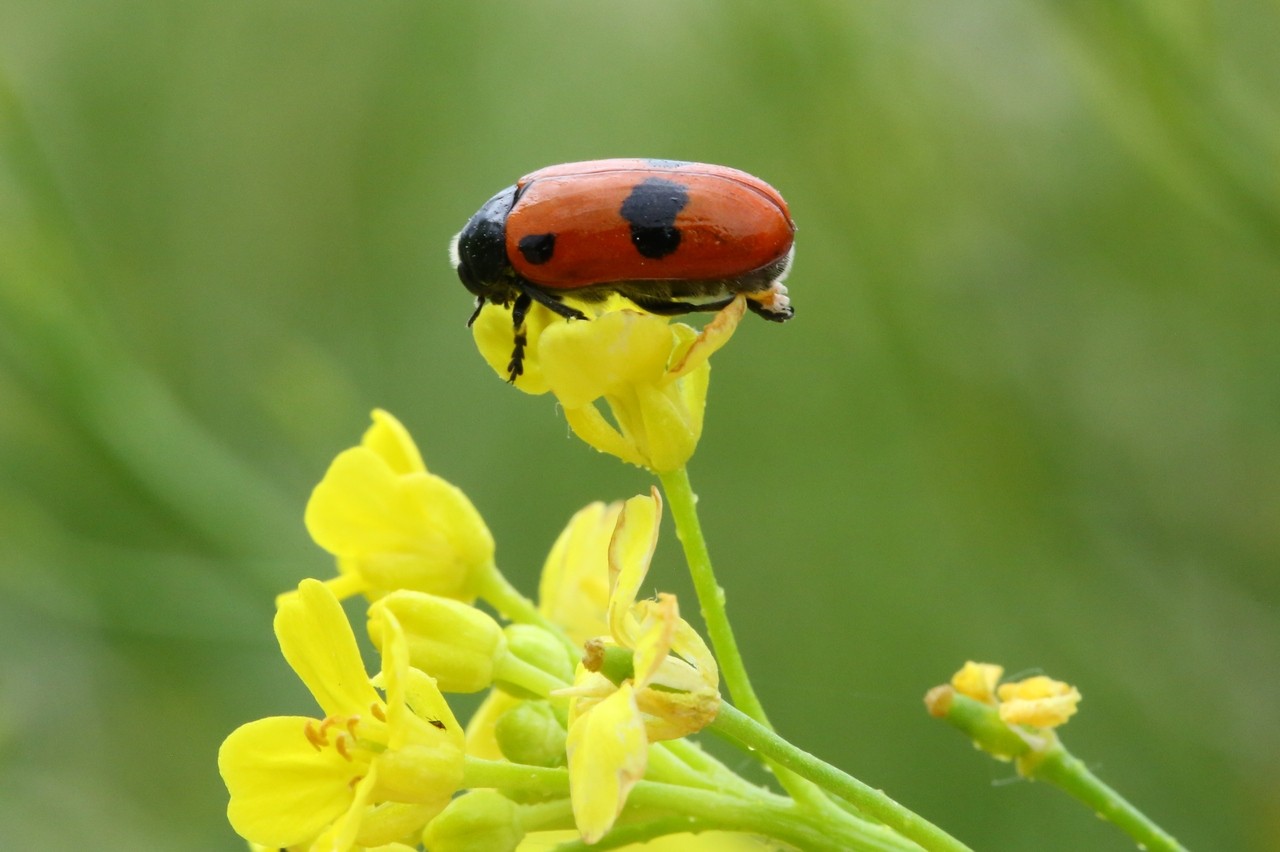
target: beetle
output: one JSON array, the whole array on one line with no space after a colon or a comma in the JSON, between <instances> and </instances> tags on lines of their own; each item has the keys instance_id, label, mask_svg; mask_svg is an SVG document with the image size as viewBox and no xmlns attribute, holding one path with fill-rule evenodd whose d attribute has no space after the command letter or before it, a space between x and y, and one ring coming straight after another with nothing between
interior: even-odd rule
<instances>
[{"instance_id":1,"label":"beetle","mask_svg":"<svg viewBox=\"0 0 1280 852\"><path fill-rule=\"evenodd\" d=\"M784 198L766 182L743 171L719 165L660 159L606 159L550 166L533 172L491 197L452 240L449 254L461 282L477 298L469 327L487 302L511 307L515 346L507 372L512 383L523 373L524 320L534 301L567 319L587 319L583 312L564 302L565 298L591 304L619 293L647 312L664 315L720 310L742 293L751 311L778 323L794 316L783 281L793 261L795 226Z\"/></svg>"}]
</instances>

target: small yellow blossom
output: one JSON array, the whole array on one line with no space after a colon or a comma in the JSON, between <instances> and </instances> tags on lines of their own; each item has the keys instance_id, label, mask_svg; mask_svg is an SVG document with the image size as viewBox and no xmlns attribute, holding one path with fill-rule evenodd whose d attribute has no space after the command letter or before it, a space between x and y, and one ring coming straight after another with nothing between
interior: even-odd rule
<instances>
[{"instance_id":1,"label":"small yellow blossom","mask_svg":"<svg viewBox=\"0 0 1280 852\"><path fill-rule=\"evenodd\" d=\"M622 809L630 789L644 774L649 742L693 734L714 720L719 710L718 669L709 648L687 622L680 618L675 596L662 594L655 601L635 601L656 547L661 501L655 489L650 496L629 499L618 519L609 550L611 589L608 610L609 635L588 642L589 662L580 666L573 686L555 693L572 697L568 746L571 794L576 822L585 842L594 842L607 832ZM616 683L603 670L602 661L612 647L631 654L630 675Z\"/></svg>"},{"instance_id":2,"label":"small yellow blossom","mask_svg":"<svg viewBox=\"0 0 1280 852\"><path fill-rule=\"evenodd\" d=\"M962 668L951 678L951 684L957 692L989 705L996 705L995 689L1004 671L1003 666L967 661Z\"/></svg>"},{"instance_id":3,"label":"small yellow blossom","mask_svg":"<svg viewBox=\"0 0 1280 852\"><path fill-rule=\"evenodd\" d=\"M383 410L373 411L373 426L366 432L360 445L339 454L314 490L306 509L305 522L316 543L336 556L341 576L331 583L340 597L362 592L374 599L395 589L408 588L468 602L475 600L477 578L493 562L494 542L485 523L467 497L453 485L427 471L417 448L400 422Z\"/></svg>"},{"instance_id":4,"label":"small yellow blossom","mask_svg":"<svg viewBox=\"0 0 1280 852\"><path fill-rule=\"evenodd\" d=\"M397 624L389 622L381 675L372 683L366 673L349 623L333 592L323 583L306 579L294 595L281 600L274 626L284 657L314 695L325 718L272 717L247 723L228 735L219 752L219 768L230 795L228 818L237 832L251 842L272 848L300 847L328 852L389 844L421 828L446 805L462 781L462 732L432 679L409 666L407 647ZM385 701L375 689L375 681L385 690Z\"/></svg>"},{"instance_id":5,"label":"small yellow blossom","mask_svg":"<svg viewBox=\"0 0 1280 852\"><path fill-rule=\"evenodd\" d=\"M1017 682L1002 684L999 688L999 713L1001 720L1010 725L1022 725L1044 729L1057 727L1067 722L1077 711L1081 695L1075 686L1040 675Z\"/></svg>"},{"instance_id":6,"label":"small yellow blossom","mask_svg":"<svg viewBox=\"0 0 1280 852\"><path fill-rule=\"evenodd\" d=\"M578 511L570 520L553 545L541 571L539 587L539 610L542 615L563 629L577 646L608 631L605 616L609 594L609 544L624 504L619 501L609 504L595 502ZM500 690L493 690L486 698L469 722L466 730L468 754L489 759L500 759L502 755L494 735L494 723L520 700ZM509 345L510 329L509 314L502 314L507 317L505 326Z\"/></svg>"},{"instance_id":7,"label":"small yellow blossom","mask_svg":"<svg viewBox=\"0 0 1280 852\"><path fill-rule=\"evenodd\" d=\"M731 338L745 310L745 300L741 297L719 312L700 332L684 324L633 309L606 309L593 319L568 321L553 319L526 320L525 374L515 384L530 393L553 392L561 403L568 423L579 437L598 450L659 473L677 470L689 460L701 435L710 368L709 357ZM483 310L474 327L478 347L499 374L505 376L511 341L509 313L496 307ZM596 405L601 399L607 404L615 422L611 423ZM497 332L503 316L507 318L506 335Z\"/></svg>"}]
</instances>

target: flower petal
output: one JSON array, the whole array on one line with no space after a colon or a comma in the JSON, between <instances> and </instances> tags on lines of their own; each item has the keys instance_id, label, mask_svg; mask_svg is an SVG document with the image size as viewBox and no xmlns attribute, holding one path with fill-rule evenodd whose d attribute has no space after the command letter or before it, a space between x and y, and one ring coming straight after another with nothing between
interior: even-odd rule
<instances>
[{"instance_id":1,"label":"flower petal","mask_svg":"<svg viewBox=\"0 0 1280 852\"><path fill-rule=\"evenodd\" d=\"M382 409L375 409L372 413L373 424L363 435L361 445L373 451L385 461L394 473L401 475L412 473L426 473L427 471L419 450L406 428L394 416Z\"/></svg>"},{"instance_id":2,"label":"flower petal","mask_svg":"<svg viewBox=\"0 0 1280 852\"><path fill-rule=\"evenodd\" d=\"M633 663L635 675L634 684L639 689L648 686L670 653L680 619L676 596L666 593L659 593L657 601L648 601L635 641Z\"/></svg>"},{"instance_id":3,"label":"flower petal","mask_svg":"<svg viewBox=\"0 0 1280 852\"><path fill-rule=\"evenodd\" d=\"M397 474L386 460L373 450L363 446L344 451L336 457L320 484L313 491L304 518L314 540L338 558L343 570L357 570L370 585L381 589L412 588L466 600L474 599L473 572L493 558L493 541L485 523L463 492L440 477L424 473Z\"/></svg>"},{"instance_id":4,"label":"flower petal","mask_svg":"<svg viewBox=\"0 0 1280 852\"><path fill-rule=\"evenodd\" d=\"M569 731L567 743L572 804L575 820L584 842L590 844L599 840L611 827L624 806L630 790L643 776L647 763L647 740L643 723L635 704L633 689L625 683L618 691L575 720Z\"/></svg>"},{"instance_id":5,"label":"flower petal","mask_svg":"<svg viewBox=\"0 0 1280 852\"><path fill-rule=\"evenodd\" d=\"M674 379L689 373L708 361L709 357L725 345L733 335L746 311L746 301L744 296L739 296L715 316L703 329L685 352L680 360L671 367L668 378Z\"/></svg>"},{"instance_id":6,"label":"flower petal","mask_svg":"<svg viewBox=\"0 0 1280 852\"><path fill-rule=\"evenodd\" d=\"M613 410L620 423L631 427L631 436L646 458L646 466L657 473L670 472L685 465L695 450L701 434L706 389L708 385L710 365L704 364L681 382L663 385L639 385L635 387L635 402L630 411ZM689 404L692 398L696 404Z\"/></svg>"},{"instance_id":7,"label":"flower petal","mask_svg":"<svg viewBox=\"0 0 1280 852\"><path fill-rule=\"evenodd\" d=\"M370 798L377 783L376 770L370 766L369 774L360 780L353 788L352 802L349 808L321 833L310 847L310 852L348 852L355 848L357 834L361 829L363 819L367 812Z\"/></svg>"},{"instance_id":8,"label":"flower petal","mask_svg":"<svg viewBox=\"0 0 1280 852\"><path fill-rule=\"evenodd\" d=\"M648 570L657 542L662 502L658 490L652 487L650 496L638 496L627 500L618 520L609 549L610 580L611 586L608 617L611 632L620 644L633 647L629 615Z\"/></svg>"},{"instance_id":9,"label":"flower petal","mask_svg":"<svg viewBox=\"0 0 1280 852\"><path fill-rule=\"evenodd\" d=\"M586 322L580 321L556 324L547 328L540 341L539 353L550 388L566 408L580 407L621 388L639 383L656 384L664 375L674 342L668 320L654 315L628 310L618 310Z\"/></svg>"},{"instance_id":10,"label":"flower petal","mask_svg":"<svg viewBox=\"0 0 1280 852\"><path fill-rule=\"evenodd\" d=\"M951 685L960 693L988 705L996 705L995 689L1004 671L1003 667L995 664L989 664L966 661L963 667L951 678Z\"/></svg>"},{"instance_id":11,"label":"flower petal","mask_svg":"<svg viewBox=\"0 0 1280 852\"><path fill-rule=\"evenodd\" d=\"M608 547L623 504L595 502L577 512L555 542L542 570L539 586L539 611L550 620L564 628L572 640L579 645L591 638L603 635L608 628L601 615L608 605Z\"/></svg>"},{"instance_id":12,"label":"flower petal","mask_svg":"<svg viewBox=\"0 0 1280 852\"><path fill-rule=\"evenodd\" d=\"M1051 728L1063 724L1076 713L1081 696L1077 688L1066 683L1042 675L1029 678L1019 682L1002 684L998 691L1000 699L999 712L1000 718L1007 724L1015 724L1043 728Z\"/></svg>"},{"instance_id":13,"label":"flower petal","mask_svg":"<svg viewBox=\"0 0 1280 852\"><path fill-rule=\"evenodd\" d=\"M482 356L500 378L506 381L514 344L514 332L510 309L487 303L481 310L472 326L473 337ZM516 387L525 392L536 395L546 393L550 389L544 376L539 355L540 340L544 330L551 324L564 324L563 320L542 305L534 304L526 315L525 328L527 342L522 374L515 382Z\"/></svg>"},{"instance_id":14,"label":"flower petal","mask_svg":"<svg viewBox=\"0 0 1280 852\"><path fill-rule=\"evenodd\" d=\"M594 403L589 403L576 407L564 406L563 411L567 422L578 437L597 451L613 455L626 462L641 467L647 466L647 459L625 435L606 420Z\"/></svg>"},{"instance_id":15,"label":"flower petal","mask_svg":"<svg viewBox=\"0 0 1280 852\"><path fill-rule=\"evenodd\" d=\"M225 738L218 755L219 770L230 793L228 819L237 833L253 842L274 848L288 847L308 841L350 809L354 801L353 766L334 749L316 749L305 737L306 728L317 721L303 717L271 717L244 724Z\"/></svg>"},{"instance_id":16,"label":"flower petal","mask_svg":"<svg viewBox=\"0 0 1280 852\"><path fill-rule=\"evenodd\" d=\"M282 599L274 621L275 631L284 657L314 696L326 715L357 715L367 713L371 705L382 702L370 683L352 629L338 600L326 585L316 580L306 579L299 585L297 597Z\"/></svg>"},{"instance_id":17,"label":"flower petal","mask_svg":"<svg viewBox=\"0 0 1280 852\"><path fill-rule=\"evenodd\" d=\"M374 450L361 446L342 451L333 461L321 482L315 488L306 508L305 523L313 539L322 547L339 557L374 552L414 552L417 539L415 534L422 525L422 510L391 465Z\"/></svg>"}]
</instances>

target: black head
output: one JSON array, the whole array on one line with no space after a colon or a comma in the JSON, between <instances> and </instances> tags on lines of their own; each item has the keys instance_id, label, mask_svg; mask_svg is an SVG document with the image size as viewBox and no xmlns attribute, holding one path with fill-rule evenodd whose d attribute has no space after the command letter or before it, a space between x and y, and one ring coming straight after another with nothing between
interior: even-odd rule
<instances>
[{"instance_id":1,"label":"black head","mask_svg":"<svg viewBox=\"0 0 1280 852\"><path fill-rule=\"evenodd\" d=\"M507 217L515 202L516 186L511 186L498 193L482 206L455 238L451 246L451 258L461 281L470 292L484 300L501 304L509 302L519 291L516 285L516 275L507 257L505 242Z\"/></svg>"}]
</instances>

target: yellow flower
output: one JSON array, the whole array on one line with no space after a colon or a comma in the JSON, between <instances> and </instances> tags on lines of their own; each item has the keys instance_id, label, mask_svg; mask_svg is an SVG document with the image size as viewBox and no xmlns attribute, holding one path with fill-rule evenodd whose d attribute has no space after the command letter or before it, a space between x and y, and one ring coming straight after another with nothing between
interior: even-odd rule
<instances>
[{"instance_id":1,"label":"yellow flower","mask_svg":"<svg viewBox=\"0 0 1280 852\"><path fill-rule=\"evenodd\" d=\"M718 668L708 647L688 623L679 617L675 596L661 594L656 601L635 601L656 547L661 501L655 488L650 497L639 496L628 500L618 519L609 550L611 589L608 610L609 635L588 642L588 660L580 666L573 686L554 693L572 697L567 747L574 817L585 842L592 843L608 831L622 809L631 788L644 775L649 742L680 737L696 732L712 722L719 711ZM631 660L622 676L611 670L607 659L620 653Z\"/></svg>"},{"instance_id":2,"label":"yellow flower","mask_svg":"<svg viewBox=\"0 0 1280 852\"><path fill-rule=\"evenodd\" d=\"M397 623L388 618L382 674L372 682L365 672L350 624L332 591L324 583L305 579L295 595L282 599L274 624L284 657L316 698L325 718L272 717L247 723L228 735L219 752L219 768L230 795L228 818L235 830L249 841L271 848L299 847L314 850L345 850L389 844L418 830L446 806L463 777L462 731L432 679L409 666L407 646ZM385 691L385 701L374 688L375 682Z\"/></svg>"},{"instance_id":3,"label":"yellow flower","mask_svg":"<svg viewBox=\"0 0 1280 852\"><path fill-rule=\"evenodd\" d=\"M590 711L582 713L570 726L566 747L569 758L570 790L575 820L585 843L595 843L609 830L624 807L629 792L643 776L647 765L648 742L632 684L625 682L606 698L597 702Z\"/></svg>"},{"instance_id":4,"label":"yellow flower","mask_svg":"<svg viewBox=\"0 0 1280 852\"><path fill-rule=\"evenodd\" d=\"M608 631L605 615L609 592L609 543L624 505L620 501L612 503L595 502L578 511L571 519L555 542L543 566L539 586L539 612L552 622L562 627L578 646ZM468 754L489 759L500 759L502 754L494 735L494 725L501 716L521 701L500 690L493 690L486 698L469 722L466 730ZM510 322L508 314L506 325L509 346Z\"/></svg>"},{"instance_id":5,"label":"yellow flower","mask_svg":"<svg viewBox=\"0 0 1280 852\"><path fill-rule=\"evenodd\" d=\"M680 469L690 458L701 435L710 368L709 357L731 338L745 310L745 299L739 298L722 310L699 332L684 324L633 309L608 309L591 320L564 321L534 312L526 323L525 374L515 384L531 393L553 392L560 402L571 427L579 437L598 450L660 473ZM505 377L511 338L509 313L496 307L483 310L475 325L476 342L487 361ZM596 404L603 398L615 422L610 423ZM506 317L505 335L497 330Z\"/></svg>"},{"instance_id":6,"label":"yellow flower","mask_svg":"<svg viewBox=\"0 0 1280 852\"><path fill-rule=\"evenodd\" d=\"M304 520L315 542L336 556L341 576L331 583L339 597L362 592L374 599L395 589L408 588L468 602L475 600L478 575L492 563L495 548L491 534L473 505L459 489L426 470L419 451L403 426L386 411L374 410L372 427L365 433L361 445L339 453L310 498Z\"/></svg>"},{"instance_id":7,"label":"yellow flower","mask_svg":"<svg viewBox=\"0 0 1280 852\"><path fill-rule=\"evenodd\" d=\"M1001 720L1010 725L1022 725L1044 729L1054 728L1067 722L1069 718L1077 712L1077 706L1082 697L1077 688L1066 683L1041 675L1017 682L1002 684L998 691L1000 700L999 713Z\"/></svg>"},{"instance_id":8,"label":"yellow flower","mask_svg":"<svg viewBox=\"0 0 1280 852\"><path fill-rule=\"evenodd\" d=\"M995 688L1004 672L1003 666L967 661L962 668L951 678L951 684L956 691L983 703L991 705L996 705Z\"/></svg>"}]
</instances>

